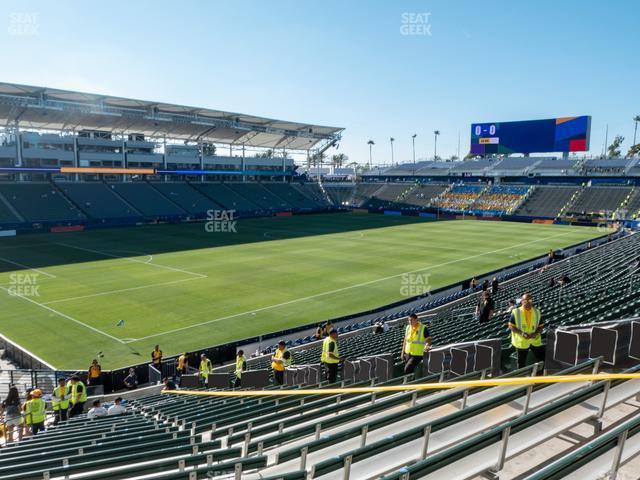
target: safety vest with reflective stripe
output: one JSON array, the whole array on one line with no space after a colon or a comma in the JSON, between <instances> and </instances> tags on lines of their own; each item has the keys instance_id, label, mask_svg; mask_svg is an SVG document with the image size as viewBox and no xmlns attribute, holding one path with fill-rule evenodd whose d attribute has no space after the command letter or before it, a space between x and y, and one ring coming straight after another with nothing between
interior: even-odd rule
<instances>
[{"instance_id":1,"label":"safety vest with reflective stripe","mask_svg":"<svg viewBox=\"0 0 640 480\"><path fill-rule=\"evenodd\" d=\"M327 337L323 342L321 361L322 362L330 364L334 364L339 363L339 358L335 358L329 353L333 353L335 357L339 357L338 347L338 343L330 337ZM333 352L330 352L329 348L332 343L334 344L334 348Z\"/></svg>"},{"instance_id":2,"label":"safety vest with reflective stripe","mask_svg":"<svg viewBox=\"0 0 640 480\"><path fill-rule=\"evenodd\" d=\"M519 331L530 334L536 331L540 323L540 311L534 307L531 308L531 323L527 324L525 317L525 310L523 306L512 310L512 322ZM511 332L511 340L514 347L518 349L527 349L531 346L541 346L542 344L541 334L536 335L533 339L527 339L515 332Z\"/></svg>"},{"instance_id":3,"label":"safety vest with reflective stripe","mask_svg":"<svg viewBox=\"0 0 640 480\"><path fill-rule=\"evenodd\" d=\"M289 367L292 363L292 357L293 356L289 355L289 359L285 359L284 354L289 350L282 350L278 349L277 348L273 356L275 360L280 359L284 360L281 362L272 361L272 369L278 371L284 371L286 367Z\"/></svg>"},{"instance_id":4,"label":"safety vest with reflective stripe","mask_svg":"<svg viewBox=\"0 0 640 480\"><path fill-rule=\"evenodd\" d=\"M70 399L69 394L70 392L68 386L58 386L53 390L52 401L52 407L54 411L60 410L60 409L64 410L68 409Z\"/></svg>"},{"instance_id":5,"label":"safety vest with reflective stripe","mask_svg":"<svg viewBox=\"0 0 640 480\"><path fill-rule=\"evenodd\" d=\"M211 361L207 358L203 359L205 360L201 360L199 370L200 370L200 374L203 378L207 379L212 367Z\"/></svg>"},{"instance_id":6,"label":"safety vest with reflective stripe","mask_svg":"<svg viewBox=\"0 0 640 480\"><path fill-rule=\"evenodd\" d=\"M413 356L424 356L426 325L420 324L416 330L412 329L411 325L407 325L405 331L405 344L404 353Z\"/></svg>"},{"instance_id":7,"label":"safety vest with reflective stripe","mask_svg":"<svg viewBox=\"0 0 640 480\"><path fill-rule=\"evenodd\" d=\"M235 374L238 379L240 379L242 375L243 367L244 364L246 360L243 354L242 356L236 358L236 365Z\"/></svg>"},{"instance_id":8,"label":"safety vest with reflective stripe","mask_svg":"<svg viewBox=\"0 0 640 480\"><path fill-rule=\"evenodd\" d=\"M78 386L82 386L82 391L81 395L80 402L86 402L87 398L87 391L86 387L83 382L79 381L78 381L74 384L76 385L69 384L67 385L71 387L71 396L70 401L73 406L77 403L77 397L78 393L77 392Z\"/></svg>"},{"instance_id":9,"label":"safety vest with reflective stripe","mask_svg":"<svg viewBox=\"0 0 640 480\"><path fill-rule=\"evenodd\" d=\"M33 424L43 423L45 421L46 413L46 402L39 398L34 398L34 399L27 401L25 407L25 414L27 418L27 423L32 425Z\"/></svg>"}]
</instances>

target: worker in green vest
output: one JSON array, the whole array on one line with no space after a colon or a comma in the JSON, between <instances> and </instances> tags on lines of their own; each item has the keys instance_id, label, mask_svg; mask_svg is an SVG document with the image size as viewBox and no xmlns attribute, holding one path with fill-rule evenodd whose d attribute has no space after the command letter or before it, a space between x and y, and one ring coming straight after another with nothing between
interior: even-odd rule
<instances>
[{"instance_id":1,"label":"worker in green vest","mask_svg":"<svg viewBox=\"0 0 640 480\"><path fill-rule=\"evenodd\" d=\"M408 324L405 328L405 333L403 341L401 358L405 364L404 369L404 374L414 373L415 369L423 360L425 354L431 347L431 338L427 326L420 322L416 314L410 314L408 318Z\"/></svg>"},{"instance_id":2,"label":"worker in green vest","mask_svg":"<svg viewBox=\"0 0 640 480\"><path fill-rule=\"evenodd\" d=\"M337 376L340 359L337 340L338 338L338 333L336 329L332 329L329 333L329 336L324 339L322 347L321 361L324 365L326 370L326 377L329 383L335 383L337 379Z\"/></svg>"},{"instance_id":3,"label":"worker in green vest","mask_svg":"<svg viewBox=\"0 0 640 480\"><path fill-rule=\"evenodd\" d=\"M67 387L64 377L63 378L58 379L58 386L53 390L52 401L52 408L55 414L54 425L56 425L61 421L67 421L68 415L67 417L70 400L71 392L69 387Z\"/></svg>"},{"instance_id":4,"label":"worker in green vest","mask_svg":"<svg viewBox=\"0 0 640 480\"><path fill-rule=\"evenodd\" d=\"M238 350L236 358L235 377L233 388L237 388L241 387L242 373L247 370L247 363L244 354L243 350Z\"/></svg>"},{"instance_id":5,"label":"worker in green vest","mask_svg":"<svg viewBox=\"0 0 640 480\"><path fill-rule=\"evenodd\" d=\"M208 377L213 367L211 361L207 358L205 354L201 354L201 361L199 367L199 373L201 381L207 386Z\"/></svg>"},{"instance_id":6,"label":"worker in green vest","mask_svg":"<svg viewBox=\"0 0 640 480\"><path fill-rule=\"evenodd\" d=\"M31 399L26 402L25 407L25 415L28 420L28 423L31 427L32 434L36 435L41 431L45 431L46 407L46 403L42 398L42 391L36 388L31 393Z\"/></svg>"},{"instance_id":7,"label":"worker in green vest","mask_svg":"<svg viewBox=\"0 0 640 480\"><path fill-rule=\"evenodd\" d=\"M71 394L70 398L71 408L69 412L69 418L83 413L84 405L87 400L87 390L85 385L78 376L72 376L69 381L68 386L70 388Z\"/></svg>"},{"instance_id":8,"label":"worker in green vest","mask_svg":"<svg viewBox=\"0 0 640 480\"><path fill-rule=\"evenodd\" d=\"M522 368L526 366L527 355L530 349L533 351L537 361L544 361L545 355L545 348L542 343L541 333L544 327L541 317L539 309L533 306L533 302L530 293L525 293L521 298L521 306L512 310L510 320L508 327L511 332L511 342L517 353L517 362L518 368Z\"/></svg>"}]
</instances>

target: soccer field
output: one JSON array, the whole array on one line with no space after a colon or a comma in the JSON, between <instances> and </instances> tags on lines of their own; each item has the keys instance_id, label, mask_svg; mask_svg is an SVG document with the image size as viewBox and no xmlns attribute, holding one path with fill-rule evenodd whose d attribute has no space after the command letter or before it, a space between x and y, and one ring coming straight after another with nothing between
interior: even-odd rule
<instances>
[{"instance_id":1,"label":"soccer field","mask_svg":"<svg viewBox=\"0 0 640 480\"><path fill-rule=\"evenodd\" d=\"M407 272L428 275L429 287L436 288L485 272L598 236L595 228L482 221L428 222L418 218L341 213L334 214L238 220L235 232L207 232L204 224L162 225L72 233L23 236L0 239L1 333L59 369L85 369L98 351L104 352L103 368L114 368L147 361L154 344L160 344L166 356L378 307L403 298Z\"/></svg>"}]
</instances>

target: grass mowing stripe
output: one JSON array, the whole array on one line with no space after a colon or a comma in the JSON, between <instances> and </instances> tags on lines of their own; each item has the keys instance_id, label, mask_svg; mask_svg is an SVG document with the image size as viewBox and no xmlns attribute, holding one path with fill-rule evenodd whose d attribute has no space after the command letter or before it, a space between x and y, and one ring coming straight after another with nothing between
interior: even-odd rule
<instances>
[{"instance_id":1,"label":"grass mowing stripe","mask_svg":"<svg viewBox=\"0 0 640 480\"><path fill-rule=\"evenodd\" d=\"M39 296L31 298L42 304L64 300L62 312L85 325L77 324L22 299L11 299L0 292L0 306L4 306L0 330L13 341L61 369L83 369L99 350L104 353L103 368L118 368L145 360L157 342L168 356L267 333L368 310L408 297L401 290L403 272L428 271L430 289L455 284L483 272L502 269L517 262L600 235L594 228L471 221L427 222L422 219L346 213L238 220L237 234L207 233L202 223L173 225L169 224L77 232L39 235L40 246L30 237L0 238L0 255L57 275L57 280L42 275ZM3 283L9 281L13 266L0 262ZM135 252L151 255L163 268L149 268L148 258ZM264 232L292 238L274 240L263 237ZM174 265L191 274L169 271ZM59 241L82 249L58 246ZM86 329L85 324L112 336ZM169 283L188 278L201 281ZM29 249L9 250L29 243ZM212 318L218 322L196 326ZM178 333L161 333L183 328Z\"/></svg>"},{"instance_id":2,"label":"grass mowing stripe","mask_svg":"<svg viewBox=\"0 0 640 480\"><path fill-rule=\"evenodd\" d=\"M63 246L69 248L73 248L79 250L97 254L117 259L120 259L160 268L182 273L188 274L202 278L206 278L207 275L197 273L184 270L177 268L159 264L151 263L148 261L142 261L127 257L111 254L109 253L68 244L64 243L57 243L57 245ZM143 254L147 256L151 257L153 255Z\"/></svg>"},{"instance_id":3,"label":"grass mowing stripe","mask_svg":"<svg viewBox=\"0 0 640 480\"><path fill-rule=\"evenodd\" d=\"M48 305L96 297L131 291L170 285L201 279L201 277L192 277L190 278L182 279L160 283L127 288L120 289L79 296L60 299L42 303L42 305Z\"/></svg>"},{"instance_id":4,"label":"grass mowing stripe","mask_svg":"<svg viewBox=\"0 0 640 480\"><path fill-rule=\"evenodd\" d=\"M279 307L336 293L355 288L366 286L410 274L422 272L461 262L515 248L518 248L552 238L568 235L568 232L515 245L481 253L474 255L427 267L397 274L381 278L320 293L265 307L218 318L203 322L167 331L138 338L134 341L139 341L175 333L229 319ZM133 341L129 341L128 343L133 343Z\"/></svg>"},{"instance_id":5,"label":"grass mowing stripe","mask_svg":"<svg viewBox=\"0 0 640 480\"><path fill-rule=\"evenodd\" d=\"M51 278L58 278L54 275L46 272L33 267L16 262L5 258L0 257L0 261L20 267L24 269L26 269L31 270L48 277Z\"/></svg>"},{"instance_id":6,"label":"grass mowing stripe","mask_svg":"<svg viewBox=\"0 0 640 480\"><path fill-rule=\"evenodd\" d=\"M73 322L97 333L105 336L111 339L120 343L124 343L122 340L74 318L61 312L36 301L29 297L21 295L17 293L11 293L10 290L4 287L0 287L0 289L4 290L7 294L11 296L20 298L38 306L48 311Z\"/></svg>"}]
</instances>

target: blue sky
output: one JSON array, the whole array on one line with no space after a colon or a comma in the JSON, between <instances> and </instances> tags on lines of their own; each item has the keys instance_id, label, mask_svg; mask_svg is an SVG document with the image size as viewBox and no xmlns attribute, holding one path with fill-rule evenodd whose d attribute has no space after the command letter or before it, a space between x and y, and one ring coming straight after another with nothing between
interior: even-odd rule
<instances>
[{"instance_id":1,"label":"blue sky","mask_svg":"<svg viewBox=\"0 0 640 480\"><path fill-rule=\"evenodd\" d=\"M498 121L592 114L591 153L601 153L606 123L609 127L609 140L616 134L625 135L624 151L632 143L634 115L640 114L640 70L637 26L640 10L638 1L551 0L325 1L111 1L102 3L74 1L40 2L28 1L4 1L0 19L5 27L0 32L3 65L0 81L64 88L219 109L346 128L340 150L356 161L368 161L368 139L374 139L373 163L390 162L389 136L395 137L395 161L411 160L411 135L416 133L417 157L433 156L433 130L439 129L438 154L447 157L456 153L460 131L462 156L468 151L470 123L478 121ZM402 35L403 14L413 14L417 23L428 13L428 35Z\"/></svg>"}]
</instances>

